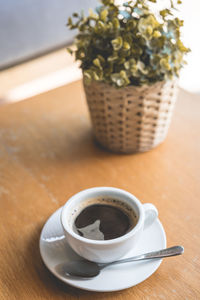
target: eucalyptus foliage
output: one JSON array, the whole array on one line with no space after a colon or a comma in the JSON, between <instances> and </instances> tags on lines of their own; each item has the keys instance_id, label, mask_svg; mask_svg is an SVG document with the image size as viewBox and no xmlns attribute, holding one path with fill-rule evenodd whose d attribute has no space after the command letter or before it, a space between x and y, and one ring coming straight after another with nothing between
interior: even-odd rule
<instances>
[{"instance_id":1,"label":"eucalyptus foliage","mask_svg":"<svg viewBox=\"0 0 200 300\"><path fill-rule=\"evenodd\" d=\"M150 7L150 2L163 1L161 0L138 0L125 2L121 5L117 5L114 0L101 0L101 6L97 8L95 13L91 9L87 17L83 14L74 13L73 18L69 18L67 26L71 29L78 29L78 33L75 40L76 49L67 49L70 53L75 55L75 59L81 62L80 66L83 72L85 82L89 84L92 80L104 82L111 84L117 87L122 87L130 85L136 85L151 84L160 81L171 79L175 76L179 77L179 72L184 63L184 54L189 51L182 42L180 36L180 29L184 22L175 16L175 5L182 2L179 0L175 2L170 0L170 7L157 12L157 14L153 13Z\"/></svg>"}]
</instances>

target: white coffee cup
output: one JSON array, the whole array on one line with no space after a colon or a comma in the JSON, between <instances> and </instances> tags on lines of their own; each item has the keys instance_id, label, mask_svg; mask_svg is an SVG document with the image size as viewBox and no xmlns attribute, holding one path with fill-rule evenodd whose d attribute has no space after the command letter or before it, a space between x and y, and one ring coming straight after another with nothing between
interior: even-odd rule
<instances>
[{"instance_id":1,"label":"white coffee cup","mask_svg":"<svg viewBox=\"0 0 200 300\"><path fill-rule=\"evenodd\" d=\"M110 187L96 187L81 191L70 198L62 208L61 217L61 221L67 241L74 251L85 259L96 262L103 263L111 262L119 259L129 252L134 247L135 247L144 230L152 224L158 216L158 212L156 208L153 204L142 204L135 196L128 192L121 189ZM136 226L124 235L114 239L106 240L92 240L81 236L73 230L73 224L75 220L76 212L80 213L80 207L91 198L106 197L115 199L126 204L133 209L137 216L138 222L137 220Z\"/></svg>"}]
</instances>

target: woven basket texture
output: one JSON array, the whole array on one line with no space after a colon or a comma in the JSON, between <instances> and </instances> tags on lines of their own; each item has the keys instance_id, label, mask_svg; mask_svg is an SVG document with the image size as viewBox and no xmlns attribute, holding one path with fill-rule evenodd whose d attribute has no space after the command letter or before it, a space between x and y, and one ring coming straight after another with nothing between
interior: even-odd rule
<instances>
[{"instance_id":1,"label":"woven basket texture","mask_svg":"<svg viewBox=\"0 0 200 300\"><path fill-rule=\"evenodd\" d=\"M166 137L170 123L172 114L178 91L177 81L172 81L158 82L150 86L145 85L141 87L131 86L118 89L105 83L93 82L89 85L84 85L88 105L95 135L99 143L108 149L115 152L124 153L142 152L150 150L162 142Z\"/></svg>"}]
</instances>

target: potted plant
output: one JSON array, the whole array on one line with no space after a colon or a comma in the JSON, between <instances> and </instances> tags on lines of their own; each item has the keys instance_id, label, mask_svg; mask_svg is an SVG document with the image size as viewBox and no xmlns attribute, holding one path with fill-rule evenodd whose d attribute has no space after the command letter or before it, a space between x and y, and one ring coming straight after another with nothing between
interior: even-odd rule
<instances>
[{"instance_id":1,"label":"potted plant","mask_svg":"<svg viewBox=\"0 0 200 300\"><path fill-rule=\"evenodd\" d=\"M73 13L73 19L69 18L67 26L71 29L79 29L75 41L76 49L69 48L69 52L75 55L75 59L81 62L80 67L83 73L84 87L96 138L101 144L112 151L126 153L149 150L163 141L167 133L177 93L177 80L179 73L185 62L184 55L190 50L183 45L180 36L180 29L184 22L175 16L176 11L175 4L181 4L179 0L175 3L171 0L169 7L155 12L154 6L157 7L157 0L143 0L127 1L117 5L114 0L101 0L102 5L94 12L90 10L89 16L85 17L83 13L79 14Z\"/></svg>"}]
</instances>

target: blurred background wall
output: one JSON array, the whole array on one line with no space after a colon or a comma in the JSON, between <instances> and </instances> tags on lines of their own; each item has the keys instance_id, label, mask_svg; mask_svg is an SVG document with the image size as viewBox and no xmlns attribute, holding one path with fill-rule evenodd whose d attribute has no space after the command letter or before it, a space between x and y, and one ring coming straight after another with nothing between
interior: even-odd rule
<instances>
[{"instance_id":1,"label":"blurred background wall","mask_svg":"<svg viewBox=\"0 0 200 300\"><path fill-rule=\"evenodd\" d=\"M89 7L94 7L98 4L96 0L75 0L71 1L67 0L0 0L0 69L3 69L53 50L60 48L72 42L75 31L69 31L65 25L69 16L74 12L79 12L83 9L87 13Z\"/></svg>"}]
</instances>

